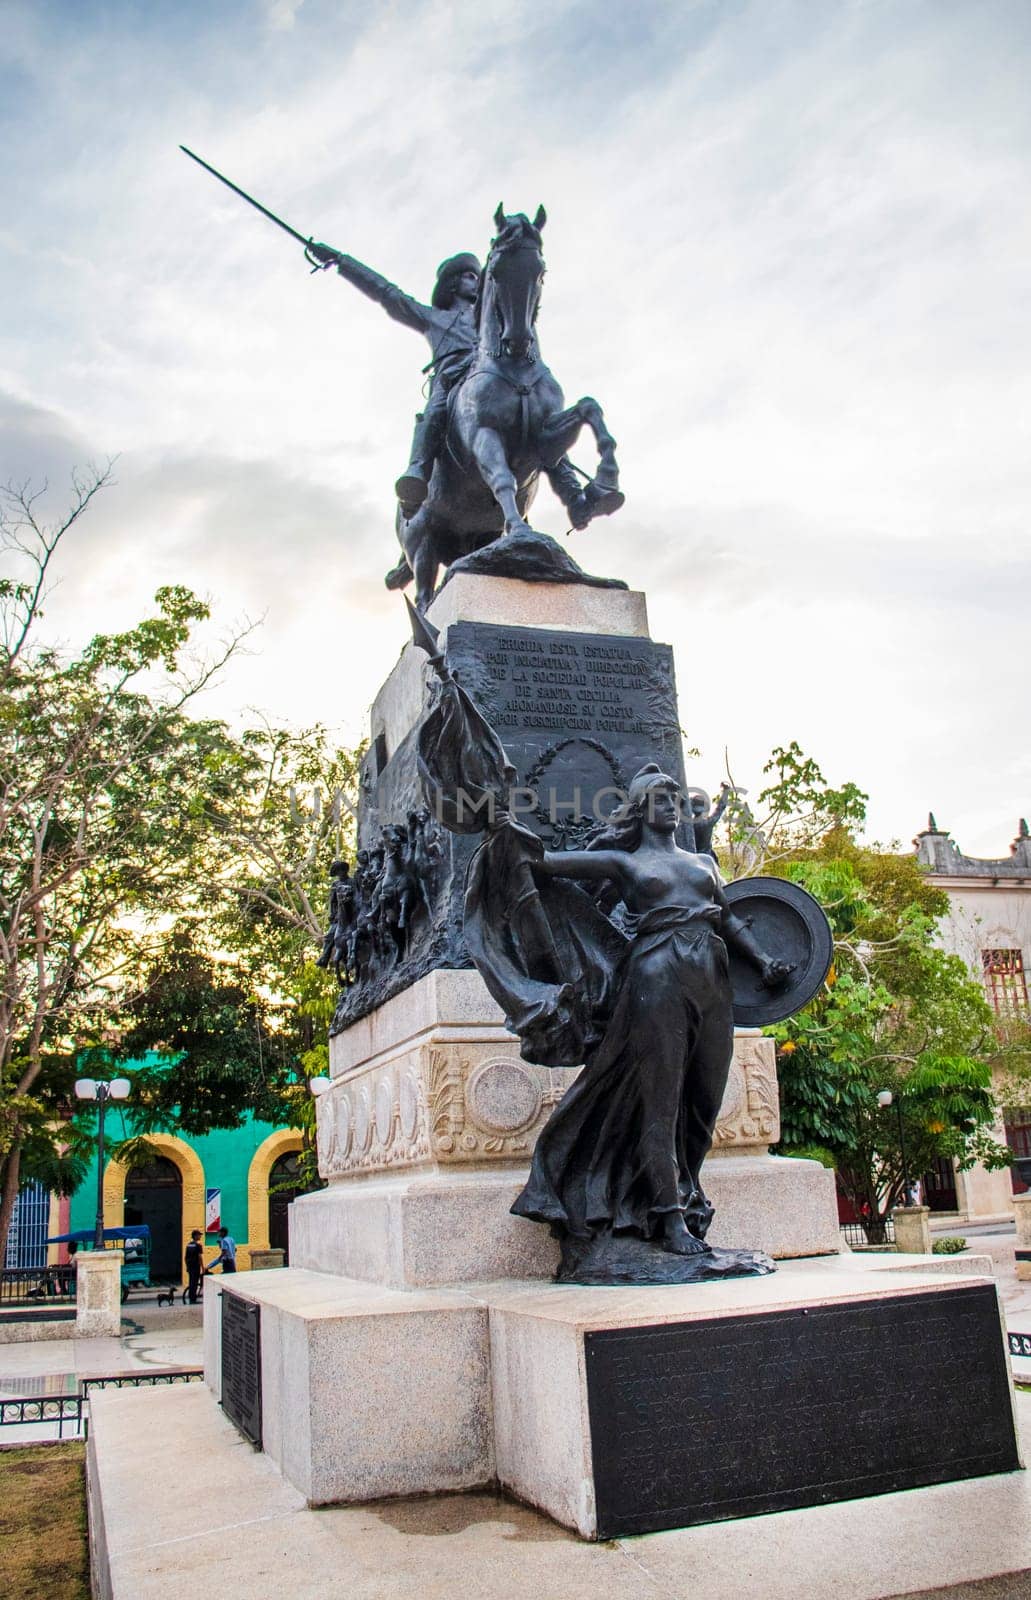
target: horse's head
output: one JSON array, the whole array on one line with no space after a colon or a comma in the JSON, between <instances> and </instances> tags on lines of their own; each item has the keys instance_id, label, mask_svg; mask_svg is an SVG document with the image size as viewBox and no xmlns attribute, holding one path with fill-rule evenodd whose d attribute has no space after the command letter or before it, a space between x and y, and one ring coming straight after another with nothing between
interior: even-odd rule
<instances>
[{"instance_id":1,"label":"horse's head","mask_svg":"<svg viewBox=\"0 0 1031 1600\"><path fill-rule=\"evenodd\" d=\"M521 359L533 358L534 331L545 269L541 246L541 231L546 221L544 207L540 206L532 223L524 214L506 215L500 204L494 218L496 232L484 271L481 309L489 319L481 331L489 343L495 343L490 320L497 323L496 353Z\"/></svg>"}]
</instances>

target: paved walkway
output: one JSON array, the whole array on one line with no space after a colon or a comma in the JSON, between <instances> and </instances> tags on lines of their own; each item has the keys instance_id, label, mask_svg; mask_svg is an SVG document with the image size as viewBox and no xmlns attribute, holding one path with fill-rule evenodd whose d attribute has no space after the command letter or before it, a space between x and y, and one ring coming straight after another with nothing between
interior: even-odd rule
<instances>
[{"instance_id":1,"label":"paved walkway","mask_svg":"<svg viewBox=\"0 0 1031 1600\"><path fill-rule=\"evenodd\" d=\"M100 1600L166 1600L170 1588L187 1582L190 1600L223 1600L227 1591L258 1600L401 1600L584 1600L741 1600L756 1593L769 1600L878 1600L952 1589L951 1600L1031 1600L1031 1474L1021 1472L598 1544L584 1543L542 1515L496 1495L479 1493L310 1510L264 1455L254 1452L221 1413L205 1386L105 1392L96 1397L90 1439L91 1473L105 1508L107 1559L99 1564L112 1580L99 1586ZM1019 1399L1025 1440L1031 1441L1031 1394ZM971 1582L992 1573L994 1586Z\"/></svg>"},{"instance_id":2,"label":"paved walkway","mask_svg":"<svg viewBox=\"0 0 1031 1600\"><path fill-rule=\"evenodd\" d=\"M164 1331L155 1330L122 1338L100 1338L53 1340L0 1345L0 1399L51 1397L77 1394L79 1379L166 1368L202 1367L202 1329L198 1326L173 1326ZM59 1427L56 1422L5 1426L0 1429L0 1446L38 1442L75 1435L68 1422Z\"/></svg>"}]
</instances>

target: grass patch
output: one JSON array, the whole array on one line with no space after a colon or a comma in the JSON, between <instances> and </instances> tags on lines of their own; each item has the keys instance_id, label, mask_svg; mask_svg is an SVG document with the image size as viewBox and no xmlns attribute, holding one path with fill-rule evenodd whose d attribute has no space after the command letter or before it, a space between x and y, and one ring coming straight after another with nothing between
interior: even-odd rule
<instances>
[{"instance_id":1,"label":"grass patch","mask_svg":"<svg viewBox=\"0 0 1031 1600\"><path fill-rule=\"evenodd\" d=\"M78 1441L0 1449L0 1594L7 1600L90 1600L85 1477L85 1445Z\"/></svg>"}]
</instances>

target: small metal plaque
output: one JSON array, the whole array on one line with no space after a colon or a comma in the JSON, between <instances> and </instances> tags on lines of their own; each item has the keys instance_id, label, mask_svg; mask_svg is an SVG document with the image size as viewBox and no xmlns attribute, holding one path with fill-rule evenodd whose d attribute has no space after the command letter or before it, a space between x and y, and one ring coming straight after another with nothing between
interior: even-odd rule
<instances>
[{"instance_id":1,"label":"small metal plaque","mask_svg":"<svg viewBox=\"0 0 1031 1600\"><path fill-rule=\"evenodd\" d=\"M262 1413L260 1323L260 1307L231 1292L223 1291L220 1297L222 1312L221 1370L222 1390L221 1405L226 1414L244 1436L258 1448L262 1447Z\"/></svg>"},{"instance_id":2,"label":"small metal plaque","mask_svg":"<svg viewBox=\"0 0 1031 1600\"><path fill-rule=\"evenodd\" d=\"M909 1294L764 1314L710 1318L692 1323L607 1330L585 1334L586 1371L599 1538L605 1539L837 1501L1017 1469L1017 1455L1007 1365L995 1290L985 1284L923 1294Z\"/></svg>"}]
</instances>

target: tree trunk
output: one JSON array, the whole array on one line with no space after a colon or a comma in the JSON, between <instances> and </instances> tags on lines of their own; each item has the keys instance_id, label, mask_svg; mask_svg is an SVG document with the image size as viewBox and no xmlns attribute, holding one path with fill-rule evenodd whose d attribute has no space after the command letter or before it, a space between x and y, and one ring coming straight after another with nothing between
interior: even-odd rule
<instances>
[{"instance_id":1,"label":"tree trunk","mask_svg":"<svg viewBox=\"0 0 1031 1600\"><path fill-rule=\"evenodd\" d=\"M6 1261L7 1243L16 1200L19 1191L21 1146L19 1141L12 1147L3 1163L2 1193L0 1191L0 1269Z\"/></svg>"}]
</instances>

